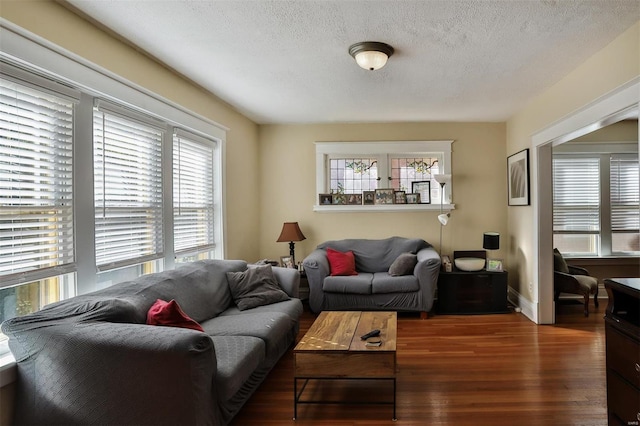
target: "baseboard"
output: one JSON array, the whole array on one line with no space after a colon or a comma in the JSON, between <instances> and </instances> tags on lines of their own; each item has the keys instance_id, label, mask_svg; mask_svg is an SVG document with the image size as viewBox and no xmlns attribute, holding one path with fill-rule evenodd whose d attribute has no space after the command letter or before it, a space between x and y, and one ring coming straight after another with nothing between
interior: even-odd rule
<instances>
[{"instance_id":1,"label":"baseboard","mask_svg":"<svg viewBox=\"0 0 640 426\"><path fill-rule=\"evenodd\" d=\"M537 303L532 302L523 296L521 294L511 287L508 287L508 299L510 303L520 309L521 313L523 314L533 322L538 324L537 307Z\"/></svg>"}]
</instances>

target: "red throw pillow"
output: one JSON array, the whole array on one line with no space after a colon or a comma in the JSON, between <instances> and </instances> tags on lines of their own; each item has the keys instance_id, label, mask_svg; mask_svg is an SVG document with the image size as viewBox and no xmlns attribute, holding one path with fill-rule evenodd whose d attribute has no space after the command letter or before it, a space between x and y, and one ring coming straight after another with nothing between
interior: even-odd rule
<instances>
[{"instance_id":1,"label":"red throw pillow","mask_svg":"<svg viewBox=\"0 0 640 426\"><path fill-rule=\"evenodd\" d=\"M176 301L172 300L167 302L158 298L155 303L149 308L147 315L147 324L152 325L169 326L187 328L203 332L203 328L199 324L184 313Z\"/></svg>"},{"instance_id":2,"label":"red throw pillow","mask_svg":"<svg viewBox=\"0 0 640 426\"><path fill-rule=\"evenodd\" d=\"M355 259L354 255L352 251L344 252L337 251L327 247L327 255L329 262L332 276L358 275L355 269Z\"/></svg>"}]
</instances>

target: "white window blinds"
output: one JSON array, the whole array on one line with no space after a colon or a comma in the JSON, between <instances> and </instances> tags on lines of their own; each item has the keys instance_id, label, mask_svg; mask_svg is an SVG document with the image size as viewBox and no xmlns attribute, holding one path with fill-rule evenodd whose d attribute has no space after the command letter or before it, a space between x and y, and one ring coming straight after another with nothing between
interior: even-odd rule
<instances>
[{"instance_id":1,"label":"white window blinds","mask_svg":"<svg viewBox=\"0 0 640 426\"><path fill-rule=\"evenodd\" d=\"M146 119L126 110L100 101L94 110L94 162L96 263L99 270L105 270L140 263L161 257L163 252L162 215L162 179L161 154L163 130L160 125L154 125L152 119Z\"/></svg>"},{"instance_id":2,"label":"white window blinds","mask_svg":"<svg viewBox=\"0 0 640 426\"><path fill-rule=\"evenodd\" d=\"M553 161L553 226L554 232L598 233L600 228L600 191L599 158L585 158L575 157L559 158L555 157Z\"/></svg>"},{"instance_id":3,"label":"white window blinds","mask_svg":"<svg viewBox=\"0 0 640 426\"><path fill-rule=\"evenodd\" d=\"M613 232L639 232L640 228L640 203L639 190L640 182L639 173L638 156L612 156L610 163L611 185L611 228Z\"/></svg>"},{"instance_id":4,"label":"white window blinds","mask_svg":"<svg viewBox=\"0 0 640 426\"><path fill-rule=\"evenodd\" d=\"M73 115L74 99L54 94L51 90L40 90L31 84L21 84L14 80L1 77L0 82L0 274L2 285L11 285L17 281L29 281L70 272L74 269L73 203L72 192Z\"/></svg>"},{"instance_id":5,"label":"white window blinds","mask_svg":"<svg viewBox=\"0 0 640 426\"><path fill-rule=\"evenodd\" d=\"M214 247L214 153L215 145L213 141L205 140L178 130L173 138L173 189L174 211L174 249L176 254L206 250Z\"/></svg>"}]
</instances>

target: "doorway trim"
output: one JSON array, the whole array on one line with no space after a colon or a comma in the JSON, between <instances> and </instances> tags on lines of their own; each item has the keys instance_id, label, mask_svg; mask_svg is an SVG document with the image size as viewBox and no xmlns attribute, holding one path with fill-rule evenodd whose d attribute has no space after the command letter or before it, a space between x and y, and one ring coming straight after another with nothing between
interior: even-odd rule
<instances>
[{"instance_id":1,"label":"doorway trim","mask_svg":"<svg viewBox=\"0 0 640 426\"><path fill-rule=\"evenodd\" d=\"M553 237L551 156L553 147L624 119L638 116L640 97L640 75L534 134L532 138L533 194L536 206L534 210L534 250L537 254L533 261L534 281L538 286L538 308L536 324L555 324L555 306L553 298Z\"/></svg>"}]
</instances>

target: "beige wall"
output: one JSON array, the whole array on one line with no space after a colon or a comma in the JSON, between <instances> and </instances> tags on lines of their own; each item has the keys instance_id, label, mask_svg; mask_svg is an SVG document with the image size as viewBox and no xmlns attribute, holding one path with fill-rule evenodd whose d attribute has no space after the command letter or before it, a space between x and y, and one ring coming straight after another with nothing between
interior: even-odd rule
<instances>
[{"instance_id":1,"label":"beige wall","mask_svg":"<svg viewBox=\"0 0 640 426\"><path fill-rule=\"evenodd\" d=\"M572 140L571 142L638 142L638 119L634 120L626 120L611 124L596 131L587 134Z\"/></svg>"},{"instance_id":2,"label":"beige wall","mask_svg":"<svg viewBox=\"0 0 640 426\"><path fill-rule=\"evenodd\" d=\"M257 125L205 90L176 74L55 2L49 1L3 1L0 11L2 17L35 34L186 108L231 129L227 132L225 188L227 193L226 212L227 219L226 258L259 258L255 237L258 233L258 211L259 195L255 190L258 180L258 129Z\"/></svg>"},{"instance_id":3,"label":"beige wall","mask_svg":"<svg viewBox=\"0 0 640 426\"><path fill-rule=\"evenodd\" d=\"M537 132L640 75L639 21L607 46L531 102L521 111L508 120L506 128L507 143L506 148L509 155L525 148L531 148L531 136ZM531 302L537 302L537 294L535 290L539 284L534 282L537 247L534 247L534 205L527 207L508 207L509 240L510 244L508 255L511 270L510 285ZM534 291L530 290L528 283L532 283ZM533 185L532 190L537 191Z\"/></svg>"},{"instance_id":4,"label":"beige wall","mask_svg":"<svg viewBox=\"0 0 640 426\"><path fill-rule=\"evenodd\" d=\"M296 260L301 260L318 244L326 240L346 238L383 238L395 235L422 238L438 247L439 241L438 211L373 213L359 212L338 213L312 212L316 199L315 141L388 141L411 140L452 140L453 202L456 207L443 233L444 253L454 250L482 248L482 235L484 231L496 231L506 236L506 172L505 123L424 123L362 124L270 125L260 126L261 209L260 222L260 252L263 257L276 258L288 254L288 243L276 243L283 221L298 221L307 240L296 244ZM496 257L504 257L506 252L502 249L496 253Z\"/></svg>"}]
</instances>

